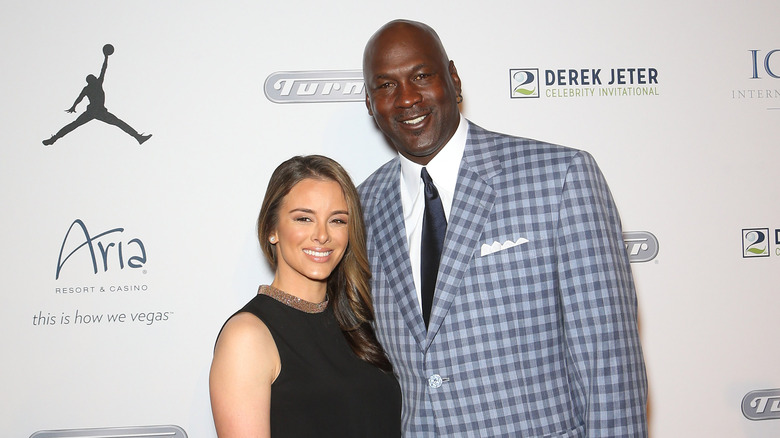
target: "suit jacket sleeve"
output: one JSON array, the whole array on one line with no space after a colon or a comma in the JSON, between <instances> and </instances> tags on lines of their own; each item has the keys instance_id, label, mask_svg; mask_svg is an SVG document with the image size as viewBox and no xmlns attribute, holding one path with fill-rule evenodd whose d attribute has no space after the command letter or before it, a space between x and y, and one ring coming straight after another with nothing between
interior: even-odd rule
<instances>
[{"instance_id":1,"label":"suit jacket sleeve","mask_svg":"<svg viewBox=\"0 0 780 438\"><path fill-rule=\"evenodd\" d=\"M566 343L569 379L577 412L582 414L588 437L646 436L646 377L638 334L636 297L631 272L622 238L620 219L606 183L593 158L585 152L579 152L572 161L566 174L559 211L556 240L558 281Z\"/></svg>"}]
</instances>

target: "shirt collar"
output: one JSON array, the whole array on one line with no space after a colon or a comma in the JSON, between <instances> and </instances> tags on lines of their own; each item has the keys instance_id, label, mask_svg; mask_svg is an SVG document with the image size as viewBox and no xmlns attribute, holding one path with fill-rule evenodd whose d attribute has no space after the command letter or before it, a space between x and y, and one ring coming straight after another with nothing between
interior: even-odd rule
<instances>
[{"instance_id":1,"label":"shirt collar","mask_svg":"<svg viewBox=\"0 0 780 438\"><path fill-rule=\"evenodd\" d=\"M458 127L450 139L427 165L423 166L410 160L399 153L401 168L401 178L411 199L415 199L421 186L420 174L422 167L426 167L438 190L444 190L449 193L454 193L458 172L465 148L468 131L468 123L461 113Z\"/></svg>"}]
</instances>

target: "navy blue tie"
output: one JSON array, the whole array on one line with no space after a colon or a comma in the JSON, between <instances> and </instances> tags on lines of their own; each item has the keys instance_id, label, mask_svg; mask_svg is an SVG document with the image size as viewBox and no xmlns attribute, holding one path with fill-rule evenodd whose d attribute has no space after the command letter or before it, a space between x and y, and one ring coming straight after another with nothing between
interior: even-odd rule
<instances>
[{"instance_id":1,"label":"navy blue tie","mask_svg":"<svg viewBox=\"0 0 780 438\"><path fill-rule=\"evenodd\" d=\"M421 289L422 313L426 328L428 327L439 266L447 224L441 200L434 184L425 167L422 167L421 176L424 183L425 207L422 229L421 252Z\"/></svg>"}]
</instances>

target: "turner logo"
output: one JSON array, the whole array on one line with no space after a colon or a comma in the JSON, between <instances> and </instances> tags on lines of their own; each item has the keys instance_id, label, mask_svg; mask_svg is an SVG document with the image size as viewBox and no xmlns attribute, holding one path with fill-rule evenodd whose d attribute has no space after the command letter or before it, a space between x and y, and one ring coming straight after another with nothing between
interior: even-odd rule
<instances>
[{"instance_id":1,"label":"turner logo","mask_svg":"<svg viewBox=\"0 0 780 438\"><path fill-rule=\"evenodd\" d=\"M762 257L770 257L769 240L769 228L753 228L751 229L743 229L742 232L743 254L743 258Z\"/></svg>"},{"instance_id":2,"label":"turner logo","mask_svg":"<svg viewBox=\"0 0 780 438\"><path fill-rule=\"evenodd\" d=\"M644 231L632 231L622 233L626 250L631 263L647 262L652 260L658 255L659 249L659 244L657 239L652 233Z\"/></svg>"},{"instance_id":3,"label":"turner logo","mask_svg":"<svg viewBox=\"0 0 780 438\"><path fill-rule=\"evenodd\" d=\"M352 102L365 100L363 75L361 70L341 70L337 71L314 71L276 72L269 75L264 84L264 93L269 100L276 103L307 103L330 102Z\"/></svg>"},{"instance_id":4,"label":"turner logo","mask_svg":"<svg viewBox=\"0 0 780 438\"><path fill-rule=\"evenodd\" d=\"M76 429L49 431L39 431L33 434L30 438L128 438L134 437L164 438L187 438L187 434L181 427L173 425L165 426L150 426L128 427L97 428L83 429Z\"/></svg>"},{"instance_id":5,"label":"turner logo","mask_svg":"<svg viewBox=\"0 0 780 438\"><path fill-rule=\"evenodd\" d=\"M147 261L147 255L143 242L137 238L126 239L123 228L114 228L91 236L83 220L77 219L68 228L62 243L58 258L55 279L59 279L65 265L75 264L79 261L68 261L76 255L83 255L79 260L91 262L93 273L97 274L99 270L106 273L110 269L123 269L127 267L134 269L142 268Z\"/></svg>"},{"instance_id":6,"label":"turner logo","mask_svg":"<svg viewBox=\"0 0 780 438\"><path fill-rule=\"evenodd\" d=\"M745 395L741 404L743 415L747 418L755 421L759 420L780 419L780 389L770 389L768 390L762 390L752 391Z\"/></svg>"}]
</instances>

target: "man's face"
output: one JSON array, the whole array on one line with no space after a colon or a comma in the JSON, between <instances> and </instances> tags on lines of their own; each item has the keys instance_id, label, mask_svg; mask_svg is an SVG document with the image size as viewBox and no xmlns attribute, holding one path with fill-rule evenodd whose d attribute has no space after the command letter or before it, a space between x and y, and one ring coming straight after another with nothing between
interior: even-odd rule
<instances>
[{"instance_id":1,"label":"man's face","mask_svg":"<svg viewBox=\"0 0 780 438\"><path fill-rule=\"evenodd\" d=\"M438 40L424 29L408 25L397 25L388 27L375 36L367 46L364 58L364 76L366 83L366 105L381 131L386 135L401 154L418 164L427 164L449 140L457 129L460 119L457 98L461 90L460 80L453 62L448 62Z\"/></svg>"}]
</instances>

